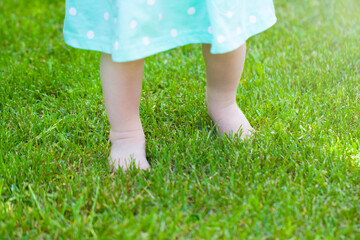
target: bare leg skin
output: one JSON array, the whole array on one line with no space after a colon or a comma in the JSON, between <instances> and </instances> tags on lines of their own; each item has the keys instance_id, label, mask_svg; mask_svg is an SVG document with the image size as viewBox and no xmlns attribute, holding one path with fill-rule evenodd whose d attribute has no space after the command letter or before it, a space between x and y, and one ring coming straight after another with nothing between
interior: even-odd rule
<instances>
[{"instance_id":1,"label":"bare leg skin","mask_svg":"<svg viewBox=\"0 0 360 240\"><path fill-rule=\"evenodd\" d=\"M217 129L220 133L220 136L240 134L242 129L241 139L245 140L245 139L250 138L254 130L247 119L238 106L236 102L236 93L242 73L245 61L246 48L245 44L233 51L223 54L211 54L210 52L211 44L203 44L202 49L206 67L207 79L206 100L209 114L211 118L216 125Z\"/></svg>"},{"instance_id":2,"label":"bare leg skin","mask_svg":"<svg viewBox=\"0 0 360 240\"><path fill-rule=\"evenodd\" d=\"M145 138L139 114L139 110L142 82L144 63L144 59L128 62L118 63L111 60L111 55L102 53L100 67L100 73L104 98L105 105L111 128L110 133L111 148L109 158L110 170L114 171L120 168L125 171L130 167L130 163L134 163L137 168L142 169L149 169L149 165L146 159L145 148Z\"/></svg>"}]
</instances>

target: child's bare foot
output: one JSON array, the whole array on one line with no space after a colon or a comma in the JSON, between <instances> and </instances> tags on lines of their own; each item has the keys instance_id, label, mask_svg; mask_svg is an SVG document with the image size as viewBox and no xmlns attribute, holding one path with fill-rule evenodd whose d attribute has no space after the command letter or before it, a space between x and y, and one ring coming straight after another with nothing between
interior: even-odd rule
<instances>
[{"instance_id":1,"label":"child's bare foot","mask_svg":"<svg viewBox=\"0 0 360 240\"><path fill-rule=\"evenodd\" d=\"M254 130L243 113L235 102L229 105L224 105L220 103L208 103L208 112L211 118L216 125L217 128L220 133L220 136L224 136L224 134L233 135L242 133L241 134L240 138L243 140L251 138L254 132Z\"/></svg>"},{"instance_id":2,"label":"child's bare foot","mask_svg":"<svg viewBox=\"0 0 360 240\"><path fill-rule=\"evenodd\" d=\"M225 134L232 135L241 133L240 138L244 140L251 137L253 129L243 113L236 104L236 94L237 90L244 66L246 50L246 44L244 44L236 50L223 54L212 54L210 51L211 45L207 44L203 44L202 50L206 66L207 79L206 98L209 115L216 125L222 138Z\"/></svg>"},{"instance_id":3,"label":"child's bare foot","mask_svg":"<svg viewBox=\"0 0 360 240\"><path fill-rule=\"evenodd\" d=\"M123 132L120 133L111 131L110 136L111 142L112 144L109 158L109 162L111 171L115 171L120 168L125 171L129 168L131 164L135 164L135 167L139 169L150 169L149 163L147 162L145 150L145 138L142 130L137 130L133 131Z\"/></svg>"}]
</instances>

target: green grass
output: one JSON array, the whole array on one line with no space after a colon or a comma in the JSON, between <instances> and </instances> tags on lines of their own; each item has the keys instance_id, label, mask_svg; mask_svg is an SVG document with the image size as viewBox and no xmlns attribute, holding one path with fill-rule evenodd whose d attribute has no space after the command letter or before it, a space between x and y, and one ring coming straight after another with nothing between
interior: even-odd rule
<instances>
[{"instance_id":1,"label":"green grass","mask_svg":"<svg viewBox=\"0 0 360 240\"><path fill-rule=\"evenodd\" d=\"M172 239L300 239L360 239L360 88L360 44L360 4L358 0L328 1L305 0L275 1L278 23L267 31L249 39L246 66L237 95L238 104L259 134L253 143L217 139L205 105L205 68L200 45L190 45L149 57L146 61L141 107L141 116L147 142L146 149L152 171L148 173L110 174L107 164L109 126L104 108L99 75L99 53L72 49L64 44L62 33L64 1L5 1L0 2L0 238L49 239L81 238Z\"/></svg>"}]
</instances>

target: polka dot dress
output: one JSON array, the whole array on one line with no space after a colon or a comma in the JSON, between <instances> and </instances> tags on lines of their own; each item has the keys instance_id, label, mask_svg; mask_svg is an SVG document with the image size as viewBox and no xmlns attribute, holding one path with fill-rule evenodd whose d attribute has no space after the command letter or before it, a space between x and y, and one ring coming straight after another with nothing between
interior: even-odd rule
<instances>
[{"instance_id":1,"label":"polka dot dress","mask_svg":"<svg viewBox=\"0 0 360 240\"><path fill-rule=\"evenodd\" d=\"M250 37L271 27L276 21L276 17L272 0L170 0L66 0L66 12L63 33L66 44L76 48L98 51L111 54L114 62L125 62L139 59L180 46L195 43L206 43L211 44L211 53L224 53L234 50L240 46Z\"/></svg>"}]
</instances>

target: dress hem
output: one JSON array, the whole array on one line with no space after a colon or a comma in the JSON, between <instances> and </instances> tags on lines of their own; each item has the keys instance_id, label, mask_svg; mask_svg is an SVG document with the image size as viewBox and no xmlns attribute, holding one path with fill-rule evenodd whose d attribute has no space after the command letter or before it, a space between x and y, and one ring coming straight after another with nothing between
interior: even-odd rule
<instances>
[{"instance_id":1,"label":"dress hem","mask_svg":"<svg viewBox=\"0 0 360 240\"><path fill-rule=\"evenodd\" d=\"M149 45L143 47L140 52L137 44L130 46L118 46L117 50L114 49L114 43L111 43L105 40L97 39L89 39L65 30L63 32L65 44L75 48L103 52L112 55L112 60L115 62L125 62L138 60L144 58L179 47L191 44L203 43L212 45L210 52L213 54L221 54L232 51L238 48L246 42L246 40L255 35L266 30L275 24L277 20L275 16L271 18L253 25L249 28L245 28L246 31L240 34L235 34L231 36L225 41L221 43L221 50L218 50L212 46L217 39L210 33L203 31L193 31L184 33L180 33L175 37L169 36L153 39Z\"/></svg>"}]
</instances>

